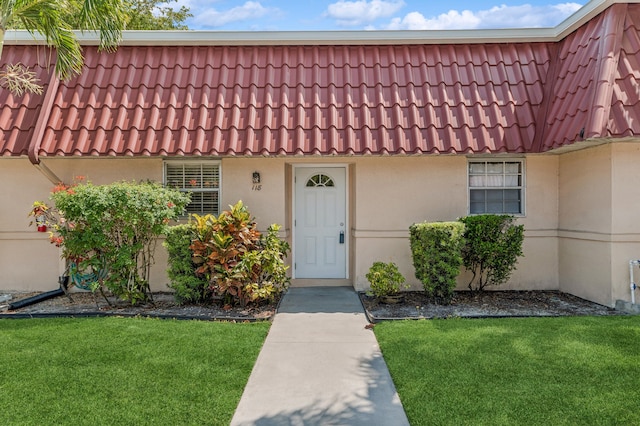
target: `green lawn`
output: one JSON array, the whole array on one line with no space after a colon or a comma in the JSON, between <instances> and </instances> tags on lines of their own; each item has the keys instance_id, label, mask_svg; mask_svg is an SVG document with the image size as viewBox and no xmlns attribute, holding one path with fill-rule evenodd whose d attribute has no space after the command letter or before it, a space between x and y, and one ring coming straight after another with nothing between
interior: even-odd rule
<instances>
[{"instance_id":1,"label":"green lawn","mask_svg":"<svg viewBox=\"0 0 640 426\"><path fill-rule=\"evenodd\" d=\"M211 322L113 318L94 318L90 319L56 319L0 320L0 425L189 425L228 425L269 328L269 323L235 324Z\"/></svg>"},{"instance_id":2,"label":"green lawn","mask_svg":"<svg viewBox=\"0 0 640 426\"><path fill-rule=\"evenodd\" d=\"M425 321L386 322L376 325L375 332L409 419L413 425L640 425L640 317L631 317L585 317L468 320L457 319Z\"/></svg>"}]
</instances>

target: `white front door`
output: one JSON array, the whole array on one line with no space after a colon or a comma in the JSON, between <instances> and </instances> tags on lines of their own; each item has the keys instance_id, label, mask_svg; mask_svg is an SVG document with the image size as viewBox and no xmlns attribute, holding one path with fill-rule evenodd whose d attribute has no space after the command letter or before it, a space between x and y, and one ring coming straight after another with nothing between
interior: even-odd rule
<instances>
[{"instance_id":1,"label":"white front door","mask_svg":"<svg viewBox=\"0 0 640 426\"><path fill-rule=\"evenodd\" d=\"M346 209L346 167L297 167L295 171L295 225L294 256L295 278L326 278L341 279L346 278L346 248L347 244Z\"/></svg>"}]
</instances>

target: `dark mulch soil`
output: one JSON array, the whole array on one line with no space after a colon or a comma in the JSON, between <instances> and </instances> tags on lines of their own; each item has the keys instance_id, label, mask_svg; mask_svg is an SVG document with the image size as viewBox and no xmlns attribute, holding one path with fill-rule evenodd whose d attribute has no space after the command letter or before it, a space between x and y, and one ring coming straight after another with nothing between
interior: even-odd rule
<instances>
[{"instance_id":1,"label":"dark mulch soil","mask_svg":"<svg viewBox=\"0 0 640 426\"><path fill-rule=\"evenodd\" d=\"M396 304L382 303L375 298L361 293L360 297L369 317L372 322L389 319L422 319L460 317L470 318L499 317L565 316L580 315L600 316L605 315L621 315L619 311L577 297L569 294L556 291L494 291L476 292L463 291L456 292L452 304L446 305L433 303L423 292L404 292L404 301Z\"/></svg>"},{"instance_id":2,"label":"dark mulch soil","mask_svg":"<svg viewBox=\"0 0 640 426\"><path fill-rule=\"evenodd\" d=\"M68 297L63 295L18 309L8 311L8 304L39 293L17 293L11 294L11 300L0 303L0 318L9 316L16 317L79 316L136 316L170 318L212 320L241 321L266 320L271 319L276 310L277 303L244 308L240 307L225 307L221 305L181 305L177 303L171 293L153 293L153 303L148 303L138 306L132 306L128 303L108 296L109 303L100 295L84 292L73 292Z\"/></svg>"},{"instance_id":3,"label":"dark mulch soil","mask_svg":"<svg viewBox=\"0 0 640 426\"><path fill-rule=\"evenodd\" d=\"M402 303L392 304L383 303L360 292L360 297L370 320L374 322L389 319L406 319L463 317L467 318L589 315L593 316L610 315L621 315L619 311L585 300L569 294L555 291L498 291L476 292L461 291L456 293L451 305L437 304L427 298L423 292L405 292ZM153 293L153 302L136 307L109 296L109 305L102 296L84 292L74 292L68 296L60 296L15 310L8 310L8 304L32 296L38 293L12 293L9 301L0 301L0 317L96 316L144 316L169 318L238 321L270 320L277 310L277 303L246 308L215 305L181 305L176 303L171 293Z\"/></svg>"}]
</instances>

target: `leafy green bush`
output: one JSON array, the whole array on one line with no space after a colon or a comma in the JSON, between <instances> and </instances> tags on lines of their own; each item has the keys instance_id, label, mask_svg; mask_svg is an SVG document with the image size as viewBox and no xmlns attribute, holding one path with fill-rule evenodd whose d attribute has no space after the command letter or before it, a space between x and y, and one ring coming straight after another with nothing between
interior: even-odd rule
<instances>
[{"instance_id":1,"label":"leafy green bush","mask_svg":"<svg viewBox=\"0 0 640 426\"><path fill-rule=\"evenodd\" d=\"M388 263L380 262L374 262L366 276L366 277L370 284L370 293L377 298L394 295L399 293L402 285L404 288L405 278L400 272L396 264L392 262Z\"/></svg>"},{"instance_id":2,"label":"leafy green bush","mask_svg":"<svg viewBox=\"0 0 640 426\"><path fill-rule=\"evenodd\" d=\"M196 273L207 279L214 294L223 298L228 303L238 303L243 306L250 302L257 302L271 299L286 289L289 279L286 274L287 269L284 260L289 250L289 245L277 237L280 226L271 225L266 236L262 236L247 208L240 201L228 211L222 212L217 218L212 215L199 216L193 215L196 237L191 246L194 263L198 266Z\"/></svg>"},{"instance_id":3,"label":"leafy green bush","mask_svg":"<svg viewBox=\"0 0 640 426\"><path fill-rule=\"evenodd\" d=\"M247 277L249 281L244 290L249 300L253 302L271 300L277 295L287 288L290 279L287 275L288 268L285 264L284 259L289 250L289 246L287 242L282 240L278 237L278 233L281 228L278 224L271 224L268 229L267 234L262 234L258 243L258 249L246 252L237 268L241 271L241 275Z\"/></svg>"},{"instance_id":4,"label":"leafy green bush","mask_svg":"<svg viewBox=\"0 0 640 426\"><path fill-rule=\"evenodd\" d=\"M181 214L189 200L189 195L154 183L119 182L100 186L89 183L76 184L71 186L58 184L50 196L56 207L43 209L44 203L36 202L32 213L38 220L45 216L47 225L52 228L51 242L63 248L63 257L69 261L72 275L83 278L86 285L94 291L106 288L116 296L133 304L149 300L149 274L154 255L156 238L166 231L168 222Z\"/></svg>"},{"instance_id":5,"label":"leafy green bush","mask_svg":"<svg viewBox=\"0 0 640 426\"><path fill-rule=\"evenodd\" d=\"M400 287L407 287L404 285L405 279L398 269L398 266L394 263L374 262L366 276L370 286L370 291L367 293L377 297L392 296L400 292Z\"/></svg>"},{"instance_id":6,"label":"leafy green bush","mask_svg":"<svg viewBox=\"0 0 640 426\"><path fill-rule=\"evenodd\" d=\"M166 239L164 244L167 249L169 266L167 272L170 282L168 286L174 290L174 297L180 303L203 303L210 300L212 293L210 289L208 280L196 275L197 266L193 261L193 252L189 249L196 234L195 226L191 223L171 226L166 233Z\"/></svg>"},{"instance_id":7,"label":"leafy green bush","mask_svg":"<svg viewBox=\"0 0 640 426\"><path fill-rule=\"evenodd\" d=\"M462 262L461 251L463 244L464 225L459 222L440 222L415 224L410 227L410 242L416 278L422 282L424 289L430 297L441 303L450 303L456 284L456 278L459 273Z\"/></svg>"},{"instance_id":8,"label":"leafy green bush","mask_svg":"<svg viewBox=\"0 0 640 426\"><path fill-rule=\"evenodd\" d=\"M459 220L466 225L464 235L466 243L462 251L464 265L466 269L472 271L473 275L468 285L470 290L483 290L488 286L497 286L506 282L512 273L519 257L523 255L522 248L524 236L524 225L514 225L515 217L508 215L495 215L488 214L482 215L467 216Z\"/></svg>"}]
</instances>

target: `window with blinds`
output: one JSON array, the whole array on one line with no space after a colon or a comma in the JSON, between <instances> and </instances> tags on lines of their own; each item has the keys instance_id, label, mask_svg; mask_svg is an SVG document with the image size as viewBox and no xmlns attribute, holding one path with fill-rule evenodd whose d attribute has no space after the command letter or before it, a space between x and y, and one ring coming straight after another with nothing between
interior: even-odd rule
<instances>
[{"instance_id":1,"label":"window with blinds","mask_svg":"<svg viewBox=\"0 0 640 426\"><path fill-rule=\"evenodd\" d=\"M178 189L182 191L191 193L191 202L186 208L185 214L195 213L200 215L209 213L219 215L220 189L220 162L179 162L169 161L165 162L164 173L164 178L165 186Z\"/></svg>"},{"instance_id":2,"label":"window with blinds","mask_svg":"<svg viewBox=\"0 0 640 426\"><path fill-rule=\"evenodd\" d=\"M474 214L492 213L497 214L514 214L519 215L524 214L523 191L523 182L524 176L522 160L508 160L502 161L490 160L484 161L474 160L469 162L468 167L469 202L469 213Z\"/></svg>"}]
</instances>

